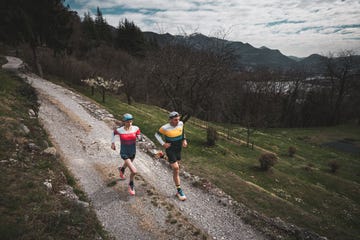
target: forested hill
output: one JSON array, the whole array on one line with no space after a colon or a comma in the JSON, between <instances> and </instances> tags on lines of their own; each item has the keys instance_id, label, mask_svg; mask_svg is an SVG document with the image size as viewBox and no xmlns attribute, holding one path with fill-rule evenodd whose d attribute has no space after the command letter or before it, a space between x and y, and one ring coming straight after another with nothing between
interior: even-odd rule
<instances>
[{"instance_id":1,"label":"forested hill","mask_svg":"<svg viewBox=\"0 0 360 240\"><path fill-rule=\"evenodd\" d=\"M295 65L296 61L282 54L279 50L275 50L264 47L260 48L256 48L248 43L244 43L240 41L230 41L213 37L209 37L202 34L196 33L192 34L188 36L174 36L170 34L159 34L151 32L144 32L144 36L148 39L156 39L160 46L171 43L182 44L187 44L197 49L210 49L216 46L221 46L235 57L237 68L240 68L241 66L252 67L267 67L274 68L289 69Z\"/></svg>"},{"instance_id":2,"label":"forested hill","mask_svg":"<svg viewBox=\"0 0 360 240\"><path fill-rule=\"evenodd\" d=\"M115 91L119 94L124 94L129 105L135 101L157 105L168 110L178 110L187 119L193 116L209 121L228 123L237 123L254 128L269 127L301 127L334 125L351 121L360 121L360 80L359 57L348 51L333 53L328 56L313 55L298 61L283 55L279 50L274 50L264 47L256 48L247 43L229 41L196 33L184 36L177 36L144 32L133 22L127 19L121 20L116 28L109 26L99 7L94 18L89 12L81 16L64 5L62 0L40 0L33 2L22 0L20 5L17 1L9 2L4 8L4 14L0 16L0 33L0 41L4 49L16 49L16 54L27 62L29 66L41 76L48 74L66 79L76 85L83 85L86 80L98 79L103 81L104 85L99 85L97 90L105 94L115 82L121 82L121 88Z\"/></svg>"},{"instance_id":3,"label":"forested hill","mask_svg":"<svg viewBox=\"0 0 360 240\"><path fill-rule=\"evenodd\" d=\"M194 33L186 36L166 34L159 34L152 32L143 32L145 38L150 41L156 41L160 46L164 46L168 44L182 44L190 46L196 49L207 50L221 46L225 52L226 51L234 56L237 69L245 67L256 68L265 68L289 70L292 69L306 69L306 71L316 74L323 74L326 70L324 63L327 61L328 57L317 54L312 54L304 58L299 58L292 56L286 56L277 49L271 49L264 46L257 48L248 43L244 43L240 41L229 41L225 39L220 39L215 37L211 37L198 33ZM360 66L360 56L356 55L357 56L352 56L355 62L357 62Z\"/></svg>"}]
</instances>

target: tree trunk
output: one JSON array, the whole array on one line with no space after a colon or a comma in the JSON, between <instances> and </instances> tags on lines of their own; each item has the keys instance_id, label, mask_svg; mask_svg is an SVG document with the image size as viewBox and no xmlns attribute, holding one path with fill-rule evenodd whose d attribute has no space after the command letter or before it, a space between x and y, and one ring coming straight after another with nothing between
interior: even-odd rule
<instances>
[{"instance_id":1,"label":"tree trunk","mask_svg":"<svg viewBox=\"0 0 360 240\"><path fill-rule=\"evenodd\" d=\"M250 131L250 127L248 125L247 132L247 147L249 147L250 139L250 133L251 135Z\"/></svg>"},{"instance_id":2,"label":"tree trunk","mask_svg":"<svg viewBox=\"0 0 360 240\"><path fill-rule=\"evenodd\" d=\"M190 119L191 115L192 114L185 112L187 113L183 113L182 117L181 115L181 120L184 124Z\"/></svg>"},{"instance_id":3,"label":"tree trunk","mask_svg":"<svg viewBox=\"0 0 360 240\"><path fill-rule=\"evenodd\" d=\"M340 87L339 91L335 104L333 114L333 119L332 123L336 125L337 124L339 124L341 116L341 108L345 93L345 86L346 80L344 75L340 81Z\"/></svg>"},{"instance_id":4,"label":"tree trunk","mask_svg":"<svg viewBox=\"0 0 360 240\"><path fill-rule=\"evenodd\" d=\"M104 87L102 90L102 102L105 103L105 92L106 92Z\"/></svg>"},{"instance_id":5,"label":"tree trunk","mask_svg":"<svg viewBox=\"0 0 360 240\"><path fill-rule=\"evenodd\" d=\"M37 71L40 77L43 78L43 73L42 68L37 56L36 46L33 46L32 44L31 49L32 49L34 62L37 69Z\"/></svg>"},{"instance_id":6,"label":"tree trunk","mask_svg":"<svg viewBox=\"0 0 360 240\"><path fill-rule=\"evenodd\" d=\"M130 94L126 94L127 100L127 102L130 106L132 103L131 95Z\"/></svg>"}]
</instances>

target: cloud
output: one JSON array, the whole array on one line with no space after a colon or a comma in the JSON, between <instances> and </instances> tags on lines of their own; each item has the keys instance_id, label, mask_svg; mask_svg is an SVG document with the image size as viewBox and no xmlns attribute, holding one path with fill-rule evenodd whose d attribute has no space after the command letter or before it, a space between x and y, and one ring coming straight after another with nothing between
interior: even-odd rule
<instances>
[{"instance_id":1,"label":"cloud","mask_svg":"<svg viewBox=\"0 0 360 240\"><path fill-rule=\"evenodd\" d=\"M89 11L96 12L96 7L100 8L108 23L116 27L121 20L125 18L132 21L144 31L150 31L161 33L181 34L185 33L190 34L196 31L208 35L215 35L221 32L226 34L225 38L229 40L247 42L254 46L259 47L264 45L273 49L278 49L287 55L307 56L313 53L320 53L348 48L354 50L360 54L360 43L359 39L360 33L360 1L356 0L290 0L286 1L274 0L260 0L251 2L243 0L145 0L67 0L64 4L68 3L83 16L84 12Z\"/></svg>"},{"instance_id":2,"label":"cloud","mask_svg":"<svg viewBox=\"0 0 360 240\"><path fill-rule=\"evenodd\" d=\"M265 25L266 27L270 27L275 25L286 24L296 24L303 23L307 22L305 20L297 21L290 21L287 19L284 20L272 22L270 22Z\"/></svg>"}]
</instances>

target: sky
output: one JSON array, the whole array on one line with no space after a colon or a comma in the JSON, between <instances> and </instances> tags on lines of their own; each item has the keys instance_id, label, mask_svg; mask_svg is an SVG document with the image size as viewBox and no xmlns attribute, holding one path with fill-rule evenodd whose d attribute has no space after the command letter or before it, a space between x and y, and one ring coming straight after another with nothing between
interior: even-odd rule
<instances>
[{"instance_id":1,"label":"sky","mask_svg":"<svg viewBox=\"0 0 360 240\"><path fill-rule=\"evenodd\" d=\"M231 41L248 43L257 48L265 46L271 49L278 49L286 56L306 57L315 53L327 56L330 52L335 54L345 50L351 50L356 54L360 55L360 0L258 0L254 1L248 0L65 0L65 5L69 4L70 8L78 12L79 16L83 17L85 12L90 12L94 16L98 6L108 24L118 27L120 21L126 19L133 22L143 31L149 31L162 34L167 33L174 35L189 35L195 33L200 33L210 37L216 37Z\"/></svg>"}]
</instances>

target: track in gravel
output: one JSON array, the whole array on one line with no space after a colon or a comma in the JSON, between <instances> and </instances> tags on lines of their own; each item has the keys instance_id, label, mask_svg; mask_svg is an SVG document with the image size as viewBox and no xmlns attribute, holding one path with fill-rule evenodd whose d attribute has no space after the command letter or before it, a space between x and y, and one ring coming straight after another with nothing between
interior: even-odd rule
<instances>
[{"instance_id":1,"label":"track in gravel","mask_svg":"<svg viewBox=\"0 0 360 240\"><path fill-rule=\"evenodd\" d=\"M41 103L39 113L39 117L44 127L51 137L53 143L60 152L65 163L89 197L90 201L105 229L117 239L202 239L206 238L219 239L264 239L264 237L250 226L245 224L229 207L222 204L217 197L191 185L190 181L182 178L182 186L188 198L185 202L178 201L175 197L174 187L171 170L165 165L149 156L138 148L134 163L139 173L135 180L136 188L136 197L130 197L127 192L127 180L121 182L118 177L117 168L121 162L118 152L110 149L112 128L108 124L94 116L85 106L89 105L94 103L82 96L30 73L19 73L21 77L25 79L37 90ZM22 63L20 59L12 57L7 57L9 63L2 67L9 69L18 69Z\"/></svg>"}]
</instances>

